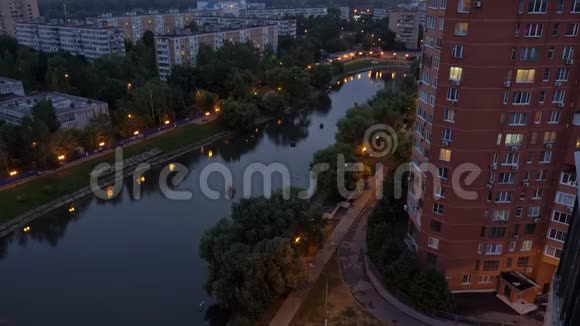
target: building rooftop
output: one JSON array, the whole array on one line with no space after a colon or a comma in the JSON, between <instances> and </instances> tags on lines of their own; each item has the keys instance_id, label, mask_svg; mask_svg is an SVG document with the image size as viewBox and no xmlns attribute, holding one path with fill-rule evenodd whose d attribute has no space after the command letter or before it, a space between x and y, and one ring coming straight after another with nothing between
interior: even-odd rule
<instances>
[{"instance_id":1,"label":"building rooftop","mask_svg":"<svg viewBox=\"0 0 580 326\"><path fill-rule=\"evenodd\" d=\"M519 273L514 271L509 271L511 272L505 272L501 273L501 277L507 282L517 289L519 292L524 291L534 287L538 287L538 285L536 284L528 278L523 275Z\"/></svg>"},{"instance_id":2,"label":"building rooftop","mask_svg":"<svg viewBox=\"0 0 580 326\"><path fill-rule=\"evenodd\" d=\"M194 32L190 31L185 31L169 34L163 34L155 35L155 37L185 37L197 35L205 35L217 33L228 32L243 30L258 28L273 26L273 27L277 27L277 24L268 23L264 23L266 24L255 26L250 26L235 28L220 28L215 31L198 31Z\"/></svg>"},{"instance_id":3,"label":"building rooftop","mask_svg":"<svg viewBox=\"0 0 580 326\"><path fill-rule=\"evenodd\" d=\"M1 77L0 75L0 84L9 83L20 83L20 81L19 80L9 79L11 78Z\"/></svg>"},{"instance_id":4,"label":"building rooftop","mask_svg":"<svg viewBox=\"0 0 580 326\"><path fill-rule=\"evenodd\" d=\"M63 28L88 29L89 30L102 30L119 29L118 27L114 27L102 26L87 24L81 25L77 25L55 24L45 23L23 22L19 22L15 24L17 25L21 25L42 26L56 27Z\"/></svg>"},{"instance_id":5,"label":"building rooftop","mask_svg":"<svg viewBox=\"0 0 580 326\"><path fill-rule=\"evenodd\" d=\"M56 92L49 92L32 96L18 97L6 99L0 102L0 109L6 109L25 114L29 113L38 102L42 100L51 100L56 113L57 114L62 114L78 110L86 109L96 104L105 104L103 102Z\"/></svg>"}]
</instances>

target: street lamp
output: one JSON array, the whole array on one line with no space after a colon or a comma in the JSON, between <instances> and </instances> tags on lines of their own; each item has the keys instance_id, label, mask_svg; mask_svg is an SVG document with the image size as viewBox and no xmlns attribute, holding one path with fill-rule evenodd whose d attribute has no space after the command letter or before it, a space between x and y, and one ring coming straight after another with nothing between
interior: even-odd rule
<instances>
[{"instance_id":1,"label":"street lamp","mask_svg":"<svg viewBox=\"0 0 580 326\"><path fill-rule=\"evenodd\" d=\"M324 276L325 280L325 295L324 314L324 326L328 326L328 311L327 307L328 297L328 279L326 273L323 271L320 273Z\"/></svg>"}]
</instances>

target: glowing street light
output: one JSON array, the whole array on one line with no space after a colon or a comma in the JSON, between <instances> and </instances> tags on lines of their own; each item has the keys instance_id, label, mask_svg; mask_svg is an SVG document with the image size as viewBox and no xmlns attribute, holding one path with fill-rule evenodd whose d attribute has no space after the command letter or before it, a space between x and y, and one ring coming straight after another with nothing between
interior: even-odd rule
<instances>
[{"instance_id":1,"label":"glowing street light","mask_svg":"<svg viewBox=\"0 0 580 326\"><path fill-rule=\"evenodd\" d=\"M208 158L212 158L213 156L213 151L211 150L209 150L208 154Z\"/></svg>"},{"instance_id":2,"label":"glowing street light","mask_svg":"<svg viewBox=\"0 0 580 326\"><path fill-rule=\"evenodd\" d=\"M138 130L134 131L133 135L134 134L136 136L140 134L140 133Z\"/></svg>"},{"instance_id":3,"label":"glowing street light","mask_svg":"<svg viewBox=\"0 0 580 326\"><path fill-rule=\"evenodd\" d=\"M169 125L170 124L170 120L165 120L164 123L165 125Z\"/></svg>"},{"instance_id":4,"label":"glowing street light","mask_svg":"<svg viewBox=\"0 0 580 326\"><path fill-rule=\"evenodd\" d=\"M15 176L19 173L15 170L9 172L9 176Z\"/></svg>"},{"instance_id":5,"label":"glowing street light","mask_svg":"<svg viewBox=\"0 0 580 326\"><path fill-rule=\"evenodd\" d=\"M104 147L105 146L105 142L101 142L97 145L100 147Z\"/></svg>"},{"instance_id":6,"label":"glowing street light","mask_svg":"<svg viewBox=\"0 0 580 326\"><path fill-rule=\"evenodd\" d=\"M64 161L66 157L64 156L66 155L60 155L57 157L59 161Z\"/></svg>"},{"instance_id":7,"label":"glowing street light","mask_svg":"<svg viewBox=\"0 0 580 326\"><path fill-rule=\"evenodd\" d=\"M132 114L128 114L127 118L128 117L130 119L134 118L133 117Z\"/></svg>"},{"instance_id":8,"label":"glowing street light","mask_svg":"<svg viewBox=\"0 0 580 326\"><path fill-rule=\"evenodd\" d=\"M69 74L67 72L66 74L65 72L64 77L68 79L69 78Z\"/></svg>"},{"instance_id":9,"label":"glowing street light","mask_svg":"<svg viewBox=\"0 0 580 326\"><path fill-rule=\"evenodd\" d=\"M68 213L71 213L75 212L75 207L70 207L68 211L70 212Z\"/></svg>"},{"instance_id":10,"label":"glowing street light","mask_svg":"<svg viewBox=\"0 0 580 326\"><path fill-rule=\"evenodd\" d=\"M29 232L31 228L28 226L27 226L23 228L23 232Z\"/></svg>"},{"instance_id":11,"label":"glowing street light","mask_svg":"<svg viewBox=\"0 0 580 326\"><path fill-rule=\"evenodd\" d=\"M301 242L302 238L299 236L297 236L294 240L295 244L299 244Z\"/></svg>"}]
</instances>

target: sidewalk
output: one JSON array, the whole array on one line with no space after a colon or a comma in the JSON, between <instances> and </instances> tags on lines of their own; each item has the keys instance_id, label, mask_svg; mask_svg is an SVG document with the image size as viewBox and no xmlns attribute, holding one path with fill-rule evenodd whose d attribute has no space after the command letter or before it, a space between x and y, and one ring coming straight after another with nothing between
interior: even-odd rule
<instances>
[{"instance_id":1,"label":"sidewalk","mask_svg":"<svg viewBox=\"0 0 580 326\"><path fill-rule=\"evenodd\" d=\"M382 285L381 281L375 276L369 267L371 263L368 258L365 251L365 246L368 214L364 214L359 220L346 239L341 245L338 250L340 269L344 281L349 287L352 294L360 305L376 318L394 325L414 326L415 325L424 325L445 326L451 322L435 319L427 316L417 311L413 308L403 303L386 291Z\"/></svg>"},{"instance_id":2,"label":"sidewalk","mask_svg":"<svg viewBox=\"0 0 580 326\"><path fill-rule=\"evenodd\" d=\"M313 267L309 271L308 281L306 285L291 292L281 306L269 325L272 326L285 326L289 325L307 297L314 283L319 276L339 245L344 239L353 225L360 216L368 211L375 201L375 183L373 177L369 183L370 187L362 193L360 197L355 200L348 211L342 218L322 248L315 257L312 262Z\"/></svg>"}]
</instances>

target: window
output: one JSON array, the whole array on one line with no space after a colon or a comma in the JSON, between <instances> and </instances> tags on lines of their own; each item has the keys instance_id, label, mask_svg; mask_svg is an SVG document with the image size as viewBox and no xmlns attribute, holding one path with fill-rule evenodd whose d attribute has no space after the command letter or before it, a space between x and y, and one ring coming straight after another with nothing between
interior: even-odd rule
<instances>
[{"instance_id":1,"label":"window","mask_svg":"<svg viewBox=\"0 0 580 326\"><path fill-rule=\"evenodd\" d=\"M517 72L516 79L516 83L534 83L535 69L518 69Z\"/></svg>"},{"instance_id":2,"label":"window","mask_svg":"<svg viewBox=\"0 0 580 326\"><path fill-rule=\"evenodd\" d=\"M533 162L534 157L534 153L532 152L528 152L527 158L527 162L528 164L532 164ZM528 172L528 176L527 174L526 179L530 180L529 179L529 170Z\"/></svg>"},{"instance_id":3,"label":"window","mask_svg":"<svg viewBox=\"0 0 580 326\"><path fill-rule=\"evenodd\" d=\"M434 195L439 198L444 198L445 196L445 187L444 189L441 185L437 185L435 190Z\"/></svg>"},{"instance_id":4,"label":"window","mask_svg":"<svg viewBox=\"0 0 580 326\"><path fill-rule=\"evenodd\" d=\"M538 217L540 213L540 207L538 206L532 206L528 208L528 216L531 217Z\"/></svg>"},{"instance_id":5,"label":"window","mask_svg":"<svg viewBox=\"0 0 580 326\"><path fill-rule=\"evenodd\" d=\"M438 168L438 177L442 179L448 179L448 168Z\"/></svg>"},{"instance_id":6,"label":"window","mask_svg":"<svg viewBox=\"0 0 580 326\"><path fill-rule=\"evenodd\" d=\"M453 140L453 130L449 129L443 129L442 138L443 142L444 141L452 142Z\"/></svg>"},{"instance_id":7,"label":"window","mask_svg":"<svg viewBox=\"0 0 580 326\"><path fill-rule=\"evenodd\" d=\"M545 68L544 71L543 77L543 81L549 81L550 77L550 68Z\"/></svg>"},{"instance_id":8,"label":"window","mask_svg":"<svg viewBox=\"0 0 580 326\"><path fill-rule=\"evenodd\" d=\"M446 9L446 4L447 0L441 0L440 4L440 8L442 9Z\"/></svg>"},{"instance_id":9,"label":"window","mask_svg":"<svg viewBox=\"0 0 580 326\"><path fill-rule=\"evenodd\" d=\"M541 37L543 33L543 24L537 23L528 23L530 24L526 24L525 29L524 36L527 37Z\"/></svg>"},{"instance_id":10,"label":"window","mask_svg":"<svg viewBox=\"0 0 580 326\"><path fill-rule=\"evenodd\" d=\"M464 45L453 45L452 50L452 57L457 58L463 58Z\"/></svg>"},{"instance_id":11,"label":"window","mask_svg":"<svg viewBox=\"0 0 580 326\"><path fill-rule=\"evenodd\" d=\"M554 131L546 131L544 134L544 144L554 144L556 140L556 132Z\"/></svg>"},{"instance_id":12,"label":"window","mask_svg":"<svg viewBox=\"0 0 580 326\"><path fill-rule=\"evenodd\" d=\"M560 182L562 184L572 186L576 186L576 177L574 174L570 173L563 172L561 173Z\"/></svg>"},{"instance_id":13,"label":"window","mask_svg":"<svg viewBox=\"0 0 580 326\"><path fill-rule=\"evenodd\" d=\"M455 110L451 109L445 109L444 114L444 121L449 122L455 123Z\"/></svg>"},{"instance_id":14,"label":"window","mask_svg":"<svg viewBox=\"0 0 580 326\"><path fill-rule=\"evenodd\" d=\"M519 37L520 33L520 25L518 22L515 26L514 36L517 37Z\"/></svg>"},{"instance_id":15,"label":"window","mask_svg":"<svg viewBox=\"0 0 580 326\"><path fill-rule=\"evenodd\" d=\"M499 172L498 183L503 184L513 184L515 180L515 173L509 172L501 172L500 174Z\"/></svg>"},{"instance_id":16,"label":"window","mask_svg":"<svg viewBox=\"0 0 580 326\"><path fill-rule=\"evenodd\" d=\"M506 267L511 267L512 265L512 258L510 257L506 259Z\"/></svg>"},{"instance_id":17,"label":"window","mask_svg":"<svg viewBox=\"0 0 580 326\"><path fill-rule=\"evenodd\" d=\"M548 121L549 124L555 124L559 123L560 119L560 111L553 111L550 113L550 117Z\"/></svg>"},{"instance_id":18,"label":"window","mask_svg":"<svg viewBox=\"0 0 580 326\"><path fill-rule=\"evenodd\" d=\"M554 25L553 23L552 36L556 37L558 35L559 29L559 23L555 23Z\"/></svg>"},{"instance_id":19,"label":"window","mask_svg":"<svg viewBox=\"0 0 580 326\"><path fill-rule=\"evenodd\" d=\"M542 112L538 111L537 113L536 111L534 122L536 124L540 124L541 122L542 116Z\"/></svg>"},{"instance_id":20,"label":"window","mask_svg":"<svg viewBox=\"0 0 580 326\"><path fill-rule=\"evenodd\" d=\"M557 71L556 77L556 81L563 82L563 81L567 81L569 76L569 69L567 68L559 68Z\"/></svg>"},{"instance_id":21,"label":"window","mask_svg":"<svg viewBox=\"0 0 580 326\"><path fill-rule=\"evenodd\" d=\"M494 277L490 275L485 275L483 276L479 276L479 282L477 283L484 284L489 284L493 282Z\"/></svg>"},{"instance_id":22,"label":"window","mask_svg":"<svg viewBox=\"0 0 580 326\"><path fill-rule=\"evenodd\" d=\"M451 156L451 150L449 149L442 148L440 149L439 160L443 161L450 162Z\"/></svg>"},{"instance_id":23,"label":"window","mask_svg":"<svg viewBox=\"0 0 580 326\"><path fill-rule=\"evenodd\" d=\"M455 81L461 81L462 77L462 68L460 67L452 67L454 66L450 67L449 79Z\"/></svg>"},{"instance_id":24,"label":"window","mask_svg":"<svg viewBox=\"0 0 580 326\"><path fill-rule=\"evenodd\" d=\"M507 203L511 202L512 194L511 192L504 191L502 192L498 192L496 193L495 202L498 203Z\"/></svg>"},{"instance_id":25,"label":"window","mask_svg":"<svg viewBox=\"0 0 580 326\"><path fill-rule=\"evenodd\" d=\"M458 3L458 9L457 11L461 13L469 13L470 11L471 4L471 0L459 0Z\"/></svg>"},{"instance_id":26,"label":"window","mask_svg":"<svg viewBox=\"0 0 580 326\"><path fill-rule=\"evenodd\" d=\"M447 100L453 102L457 102L458 100L458 96L459 90L455 88L449 88L447 94Z\"/></svg>"},{"instance_id":27,"label":"window","mask_svg":"<svg viewBox=\"0 0 580 326\"><path fill-rule=\"evenodd\" d=\"M533 47L529 47L527 48L522 48L520 54L520 60L523 61L536 61L538 57L538 48Z\"/></svg>"},{"instance_id":28,"label":"window","mask_svg":"<svg viewBox=\"0 0 580 326\"><path fill-rule=\"evenodd\" d=\"M439 69L440 59L439 57L433 57L433 66L435 69Z\"/></svg>"},{"instance_id":29,"label":"window","mask_svg":"<svg viewBox=\"0 0 580 326\"><path fill-rule=\"evenodd\" d=\"M505 157L503 165L517 165L519 161L519 155L516 153L507 153Z\"/></svg>"},{"instance_id":30,"label":"window","mask_svg":"<svg viewBox=\"0 0 580 326\"><path fill-rule=\"evenodd\" d=\"M573 59L574 51L574 46L564 46L563 49L562 55L562 59L569 60Z\"/></svg>"},{"instance_id":31,"label":"window","mask_svg":"<svg viewBox=\"0 0 580 326\"><path fill-rule=\"evenodd\" d=\"M543 90L539 92L538 101L538 103L544 103L546 94L546 91Z\"/></svg>"},{"instance_id":32,"label":"window","mask_svg":"<svg viewBox=\"0 0 580 326\"><path fill-rule=\"evenodd\" d=\"M555 201L556 203L570 207L574 207L575 196L573 195L561 192L557 192Z\"/></svg>"},{"instance_id":33,"label":"window","mask_svg":"<svg viewBox=\"0 0 580 326\"><path fill-rule=\"evenodd\" d=\"M533 241L531 240L524 240L523 242L522 240L522 245L520 251L531 251L531 250L533 246Z\"/></svg>"},{"instance_id":34,"label":"window","mask_svg":"<svg viewBox=\"0 0 580 326\"><path fill-rule=\"evenodd\" d=\"M554 257L555 258L560 259L562 254L562 250L552 246L548 245L546 245L545 250L545 252L544 252L546 256Z\"/></svg>"},{"instance_id":35,"label":"window","mask_svg":"<svg viewBox=\"0 0 580 326\"><path fill-rule=\"evenodd\" d=\"M550 163L551 159L552 153L551 151L544 151L540 153L540 163Z\"/></svg>"},{"instance_id":36,"label":"window","mask_svg":"<svg viewBox=\"0 0 580 326\"><path fill-rule=\"evenodd\" d=\"M455 33L453 33L457 36L466 36L468 32L468 23L466 22L459 22L455 24Z\"/></svg>"},{"instance_id":37,"label":"window","mask_svg":"<svg viewBox=\"0 0 580 326\"><path fill-rule=\"evenodd\" d=\"M435 17L431 16L426 16L426 24L427 28L435 29L436 27L436 22Z\"/></svg>"},{"instance_id":38,"label":"window","mask_svg":"<svg viewBox=\"0 0 580 326\"><path fill-rule=\"evenodd\" d=\"M444 30L444 17L441 17L440 15L438 24L439 26L438 25L439 29L440 30Z\"/></svg>"},{"instance_id":39,"label":"window","mask_svg":"<svg viewBox=\"0 0 580 326\"><path fill-rule=\"evenodd\" d=\"M529 14L542 14L546 13L547 4L548 0L529 0L528 11Z\"/></svg>"},{"instance_id":40,"label":"window","mask_svg":"<svg viewBox=\"0 0 580 326\"><path fill-rule=\"evenodd\" d=\"M580 0L573 0L572 5L571 12L574 13L580 13Z\"/></svg>"},{"instance_id":41,"label":"window","mask_svg":"<svg viewBox=\"0 0 580 326\"><path fill-rule=\"evenodd\" d=\"M483 262L483 270L486 271L497 270L499 267L499 262L498 260L494 260L488 261L487 260Z\"/></svg>"},{"instance_id":42,"label":"window","mask_svg":"<svg viewBox=\"0 0 580 326\"><path fill-rule=\"evenodd\" d=\"M430 237L428 241L428 246L433 249L438 249L439 245L439 240L435 238L431 237Z\"/></svg>"},{"instance_id":43,"label":"window","mask_svg":"<svg viewBox=\"0 0 580 326\"><path fill-rule=\"evenodd\" d=\"M485 247L485 254L488 255L501 255L503 249L503 245L501 244L487 244Z\"/></svg>"},{"instance_id":44,"label":"window","mask_svg":"<svg viewBox=\"0 0 580 326\"><path fill-rule=\"evenodd\" d=\"M505 209L497 209L499 210L494 210L492 214L492 220L495 221L508 221L509 219L509 210Z\"/></svg>"},{"instance_id":45,"label":"window","mask_svg":"<svg viewBox=\"0 0 580 326\"><path fill-rule=\"evenodd\" d=\"M568 37L574 37L578 35L578 31L580 26L580 24L577 23L568 24L568 25L565 36L566 35Z\"/></svg>"},{"instance_id":46,"label":"window","mask_svg":"<svg viewBox=\"0 0 580 326\"><path fill-rule=\"evenodd\" d=\"M563 103L565 99L565 92L567 91L560 89L556 89L554 92L552 100L552 103Z\"/></svg>"},{"instance_id":47,"label":"window","mask_svg":"<svg viewBox=\"0 0 580 326\"><path fill-rule=\"evenodd\" d=\"M436 255L432 253L428 252L426 258L427 264L434 265L438 264L437 263L437 255Z\"/></svg>"},{"instance_id":48,"label":"window","mask_svg":"<svg viewBox=\"0 0 580 326\"><path fill-rule=\"evenodd\" d=\"M523 209L522 207L518 207L516 210L516 217L521 217L523 214Z\"/></svg>"},{"instance_id":49,"label":"window","mask_svg":"<svg viewBox=\"0 0 580 326\"><path fill-rule=\"evenodd\" d=\"M472 278L470 274L465 274L464 276L463 274L462 280L462 284L466 285L471 284L471 282Z\"/></svg>"},{"instance_id":50,"label":"window","mask_svg":"<svg viewBox=\"0 0 580 326\"><path fill-rule=\"evenodd\" d=\"M537 188L539 189L535 189L532 195L532 199L534 200L538 200L542 198L543 194L543 189L541 188Z\"/></svg>"},{"instance_id":51,"label":"window","mask_svg":"<svg viewBox=\"0 0 580 326\"><path fill-rule=\"evenodd\" d=\"M564 5L564 0L556 0L558 1L557 8L556 12L558 13L562 13Z\"/></svg>"},{"instance_id":52,"label":"window","mask_svg":"<svg viewBox=\"0 0 580 326\"><path fill-rule=\"evenodd\" d=\"M421 76L421 80L424 84L429 85L430 83L430 74L429 76L428 72L424 71Z\"/></svg>"},{"instance_id":53,"label":"window","mask_svg":"<svg viewBox=\"0 0 580 326\"><path fill-rule=\"evenodd\" d=\"M429 5L428 3L429 8L436 9L438 8L438 0L429 0Z\"/></svg>"},{"instance_id":54,"label":"window","mask_svg":"<svg viewBox=\"0 0 580 326\"><path fill-rule=\"evenodd\" d=\"M512 104L517 105L526 105L530 103L531 96L531 92L519 91L513 93L513 97Z\"/></svg>"},{"instance_id":55,"label":"window","mask_svg":"<svg viewBox=\"0 0 580 326\"><path fill-rule=\"evenodd\" d=\"M506 134L505 139L505 145L508 146L515 146L520 145L523 143L524 135L522 134Z\"/></svg>"},{"instance_id":56,"label":"window","mask_svg":"<svg viewBox=\"0 0 580 326\"><path fill-rule=\"evenodd\" d=\"M434 203L433 206L433 213L441 215L444 213L444 208L443 204L438 203Z\"/></svg>"},{"instance_id":57,"label":"window","mask_svg":"<svg viewBox=\"0 0 580 326\"><path fill-rule=\"evenodd\" d=\"M430 226L432 231L437 232L441 232L441 226L442 226L441 222L435 220L431 220Z\"/></svg>"},{"instance_id":58,"label":"window","mask_svg":"<svg viewBox=\"0 0 580 326\"><path fill-rule=\"evenodd\" d=\"M525 225L525 234L528 235L534 234L536 229L536 224L534 223L529 223Z\"/></svg>"},{"instance_id":59,"label":"window","mask_svg":"<svg viewBox=\"0 0 580 326\"><path fill-rule=\"evenodd\" d=\"M547 58L551 60L552 59L554 58L554 54L555 52L554 47L552 47L548 50L547 54Z\"/></svg>"},{"instance_id":60,"label":"window","mask_svg":"<svg viewBox=\"0 0 580 326\"><path fill-rule=\"evenodd\" d=\"M536 180L539 181L544 181L546 180L547 170L543 169L539 171L538 176Z\"/></svg>"},{"instance_id":61,"label":"window","mask_svg":"<svg viewBox=\"0 0 580 326\"><path fill-rule=\"evenodd\" d=\"M566 232L561 231L551 228L550 228L548 232L548 238L549 238L556 241L564 242L566 238Z\"/></svg>"},{"instance_id":62,"label":"window","mask_svg":"<svg viewBox=\"0 0 580 326\"><path fill-rule=\"evenodd\" d=\"M489 231L489 238L503 238L505 235L506 228L504 227L491 227Z\"/></svg>"},{"instance_id":63,"label":"window","mask_svg":"<svg viewBox=\"0 0 580 326\"><path fill-rule=\"evenodd\" d=\"M511 112L510 117L509 125L514 126L525 126L527 122L527 113L512 113Z\"/></svg>"},{"instance_id":64,"label":"window","mask_svg":"<svg viewBox=\"0 0 580 326\"><path fill-rule=\"evenodd\" d=\"M519 257L517 261L517 266L520 267L527 267L528 265L529 258L527 257Z\"/></svg>"}]
</instances>

